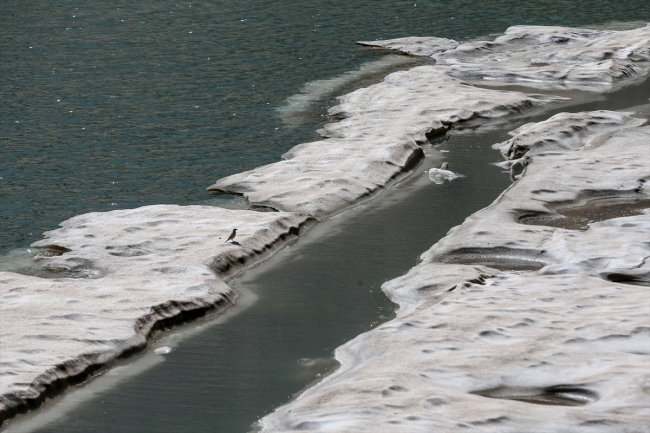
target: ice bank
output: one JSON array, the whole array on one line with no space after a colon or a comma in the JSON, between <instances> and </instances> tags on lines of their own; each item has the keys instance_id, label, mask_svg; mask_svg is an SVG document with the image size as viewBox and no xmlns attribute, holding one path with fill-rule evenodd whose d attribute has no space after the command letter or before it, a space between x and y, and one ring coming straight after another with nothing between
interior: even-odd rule
<instances>
[{"instance_id":1,"label":"ice bank","mask_svg":"<svg viewBox=\"0 0 650 433\"><path fill-rule=\"evenodd\" d=\"M550 119L547 124L527 125L499 147L512 161L520 179L491 206L469 218L423 256L423 262L404 277L386 284L385 290L403 307L397 319L348 343L336 352L344 367L332 377L264 420L267 430L312 429L386 431L430 431L431 427L473 426L485 430L516 430L540 423L551 429L582 427L614 431L620 426L635 428L648 418L642 403L648 384L643 343L647 341L647 214L632 216L648 206L648 128L632 115L598 112ZM437 64L390 74L383 82L345 95L329 114L343 120L323 126L320 141L298 145L283 156L285 160L218 180L208 189L243 194L250 203L281 212L230 211L206 206L149 206L138 209L81 215L66 221L33 246L50 248L61 254L41 259L63 278L44 279L0 271L0 341L1 347L0 422L41 404L45 399L146 347L155 331L231 305L237 297L223 279L269 256L315 223L373 197L408 174L423 158L422 147L431 137L461 125L494 126L518 116L531 114L565 98L474 87L469 81L538 83L545 88L613 89L638 80L649 71L649 27L623 32L516 26L494 41L463 43L447 40L408 40L408 44L434 43L411 52L435 57ZM234 227L238 229L237 245L223 242ZM589 212L607 216L597 223L581 217ZM630 216L610 218L621 209ZM547 400L556 406L530 405Z\"/></svg>"}]
</instances>

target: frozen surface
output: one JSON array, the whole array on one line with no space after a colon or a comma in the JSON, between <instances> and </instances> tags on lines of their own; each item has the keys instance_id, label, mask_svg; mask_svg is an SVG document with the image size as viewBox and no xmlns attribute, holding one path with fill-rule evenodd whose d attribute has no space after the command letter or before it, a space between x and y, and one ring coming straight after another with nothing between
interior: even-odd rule
<instances>
[{"instance_id":1,"label":"frozen surface","mask_svg":"<svg viewBox=\"0 0 650 433\"><path fill-rule=\"evenodd\" d=\"M650 167L647 162L650 145L650 126L624 128L616 132L606 132L598 136L589 136L590 142L576 151L561 152L551 151L534 155L526 167L524 176L490 206L468 217L464 224L455 228L433 248L426 255L437 261L461 263L481 263L506 269L538 269L547 265L559 265L574 251L585 259L581 271L592 274L627 263L631 268L640 264L640 251L631 250L634 241L647 240L642 230L630 227L616 232L612 237L627 240L621 244L614 242L604 248L604 239L589 239L590 233L601 225L593 224L592 230L579 231L560 228L567 219L563 214L564 209L598 208L599 204L607 205L645 203L650 197L647 181L650 177ZM556 149L555 129L550 127L547 142L550 149ZM568 144L574 141L569 133L564 139ZM562 253L553 246L557 244L562 246ZM540 132L539 140L544 142L544 135ZM567 122L573 121L567 115Z\"/></svg>"},{"instance_id":2,"label":"frozen surface","mask_svg":"<svg viewBox=\"0 0 650 433\"><path fill-rule=\"evenodd\" d=\"M436 38L406 38L387 41L374 41L372 45L395 49L409 54L429 56L436 60L436 68L443 73L466 80L497 84L523 82L528 86L553 89L575 89L609 91L625 83L646 75L650 69L650 25L634 29L620 31L538 26L514 26L507 29L505 33L492 41L482 40L463 43L454 48L446 50L436 49L445 45L436 42Z\"/></svg>"},{"instance_id":3,"label":"frozen surface","mask_svg":"<svg viewBox=\"0 0 650 433\"><path fill-rule=\"evenodd\" d=\"M327 124L319 133L329 139L297 145L283 156L284 160L218 180L209 190L243 193L250 203L285 211L306 213L320 219L333 215L364 200L388 186L412 169L424 157L420 145L427 142L427 135L443 134L449 128L467 121L488 122L527 113L561 99L557 97L481 89L439 73L430 65L388 75L383 82L353 92L340 98L341 104L330 109L330 115L344 119L339 122Z\"/></svg>"},{"instance_id":4,"label":"frozen surface","mask_svg":"<svg viewBox=\"0 0 650 433\"><path fill-rule=\"evenodd\" d=\"M342 366L337 372L261 421L264 431L430 432L468 430L490 432L645 432L650 424L650 371L647 364L650 353L650 243L650 203L648 154L650 143L650 128L618 112L560 114L547 121L514 130L512 142L527 143L518 157L528 159L522 176L491 205L469 217L422 256L422 262L403 276L383 284L384 291L401 306L397 318L339 347L335 353ZM577 214L590 217L584 225L573 226ZM528 141L530 131L536 131L534 141Z\"/></svg>"},{"instance_id":5,"label":"frozen surface","mask_svg":"<svg viewBox=\"0 0 650 433\"><path fill-rule=\"evenodd\" d=\"M578 150L584 146L597 146L596 142L591 143L593 138L603 138L604 133L617 131L624 127L631 127L643 125L646 120L630 116L631 113L624 113L601 110L594 112L570 113L560 113L542 122L523 125L510 133L514 137L504 143L496 144L494 147L502 152L505 157L511 160L518 159L525 154L530 155L541 152L573 150Z\"/></svg>"},{"instance_id":6,"label":"frozen surface","mask_svg":"<svg viewBox=\"0 0 650 433\"><path fill-rule=\"evenodd\" d=\"M470 428L474 431L495 432L643 432L650 421L647 406L650 375L647 368L649 331L647 305L647 288L613 283L580 275L527 276L503 273L483 284L466 283L447 293L433 306L423 306L351 341L338 349L336 354L343 366L337 373L303 394L295 403L282 407L263 421L267 431L446 432Z\"/></svg>"},{"instance_id":7,"label":"frozen surface","mask_svg":"<svg viewBox=\"0 0 650 433\"><path fill-rule=\"evenodd\" d=\"M535 426L554 432L588 426L594 431L636 431L647 422L647 368L648 234L648 154L649 130L625 113L602 112L551 118L548 124L527 125L499 147L512 161L513 178L520 178L493 205L474 215L423 255L422 265L384 287L401 306L398 319L361 336L336 352L344 367L325 382L265 419L267 429L403 431L407 422L409 431L468 426L488 431L533 431ZM622 31L516 26L494 41L458 43L436 38L384 41L384 46L435 58L438 63L388 75L383 82L345 95L329 114L342 120L317 131L326 139L296 146L281 161L218 180L210 189L243 194L250 203L292 213L263 213L196 206L151 206L130 210L75 216L34 245L62 253L40 259L62 278L44 279L0 271L0 343L2 347L0 386L0 420L38 405L47 397L146 347L157 330L232 305L236 295L221 279L259 261L296 236L303 227L354 206L402 178L421 161L427 139L457 126L493 125L547 106L563 98L477 88L466 82L528 82L540 87L608 90L634 81L648 72L650 27ZM238 228L236 243L223 242L233 228ZM556 406L533 405L543 400ZM520 276L512 270L533 271Z\"/></svg>"},{"instance_id":8,"label":"frozen surface","mask_svg":"<svg viewBox=\"0 0 650 433\"><path fill-rule=\"evenodd\" d=\"M158 330L232 305L237 295L221 278L259 261L296 236L312 220L304 215L229 210L200 206L155 205L129 210L84 214L60 223L62 228L46 233L46 238L32 245L67 251L61 255L42 259L50 269L78 278L46 279L0 271L0 344L2 348L0 386L0 420L37 405L46 397L71 384L79 382L116 361L145 347ZM224 243L232 228L239 228L235 243Z\"/></svg>"},{"instance_id":9,"label":"frozen surface","mask_svg":"<svg viewBox=\"0 0 650 433\"><path fill-rule=\"evenodd\" d=\"M285 211L306 213L320 219L333 215L368 198L402 177L423 158L421 146L429 137L466 122L493 122L497 119L529 112L554 101L554 97L475 88L467 83L498 84L525 82L528 86L549 89L577 89L593 91L609 91L639 80L650 71L650 25L630 30L595 30L560 27L514 26L493 41L474 41L460 44L453 40L431 37L413 37L383 41L363 42L359 44L395 49L406 53L435 58L436 64L391 74L381 83L358 90L340 98L341 103L329 110L330 115L344 120L328 124L318 132L327 139L298 145L285 154L282 161L220 179L207 189L244 194L250 203Z\"/></svg>"}]
</instances>

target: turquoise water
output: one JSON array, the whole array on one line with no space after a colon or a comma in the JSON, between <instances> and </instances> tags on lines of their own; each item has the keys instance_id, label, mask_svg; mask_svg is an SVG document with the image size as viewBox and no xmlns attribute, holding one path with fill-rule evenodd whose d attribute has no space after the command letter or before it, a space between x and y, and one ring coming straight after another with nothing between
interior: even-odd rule
<instances>
[{"instance_id":1,"label":"turquoise water","mask_svg":"<svg viewBox=\"0 0 650 433\"><path fill-rule=\"evenodd\" d=\"M27 246L62 221L77 214L161 203L211 203L223 199L204 191L217 178L278 160L280 154L298 143L318 138L313 131L325 121L324 107L333 103L332 93L321 94L308 105L312 110L296 122L285 123L277 111L308 82L334 78L384 57L384 52L354 45L354 41L420 35L466 39L497 32L513 24L549 24L580 25L650 19L650 4L645 0L615 1L482 1L479 6L472 1L250 1L31 1L5 0L0 8L0 253Z\"/></svg>"}]
</instances>

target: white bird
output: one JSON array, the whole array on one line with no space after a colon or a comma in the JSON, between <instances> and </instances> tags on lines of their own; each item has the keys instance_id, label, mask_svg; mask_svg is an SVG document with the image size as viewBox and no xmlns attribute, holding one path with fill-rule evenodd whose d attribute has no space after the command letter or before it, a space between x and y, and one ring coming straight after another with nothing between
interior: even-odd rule
<instances>
[{"instance_id":1,"label":"white bird","mask_svg":"<svg viewBox=\"0 0 650 433\"><path fill-rule=\"evenodd\" d=\"M236 235L237 230L235 227L232 232L228 238L225 242L226 243L234 239Z\"/></svg>"}]
</instances>

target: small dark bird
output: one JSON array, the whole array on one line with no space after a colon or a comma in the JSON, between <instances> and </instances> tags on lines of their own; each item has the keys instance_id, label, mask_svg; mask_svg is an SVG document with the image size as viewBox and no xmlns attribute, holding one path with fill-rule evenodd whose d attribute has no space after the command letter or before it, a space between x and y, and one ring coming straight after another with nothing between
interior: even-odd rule
<instances>
[{"instance_id":1,"label":"small dark bird","mask_svg":"<svg viewBox=\"0 0 650 433\"><path fill-rule=\"evenodd\" d=\"M235 227L232 232L228 238L225 242L226 243L234 239L236 235L237 230Z\"/></svg>"}]
</instances>

